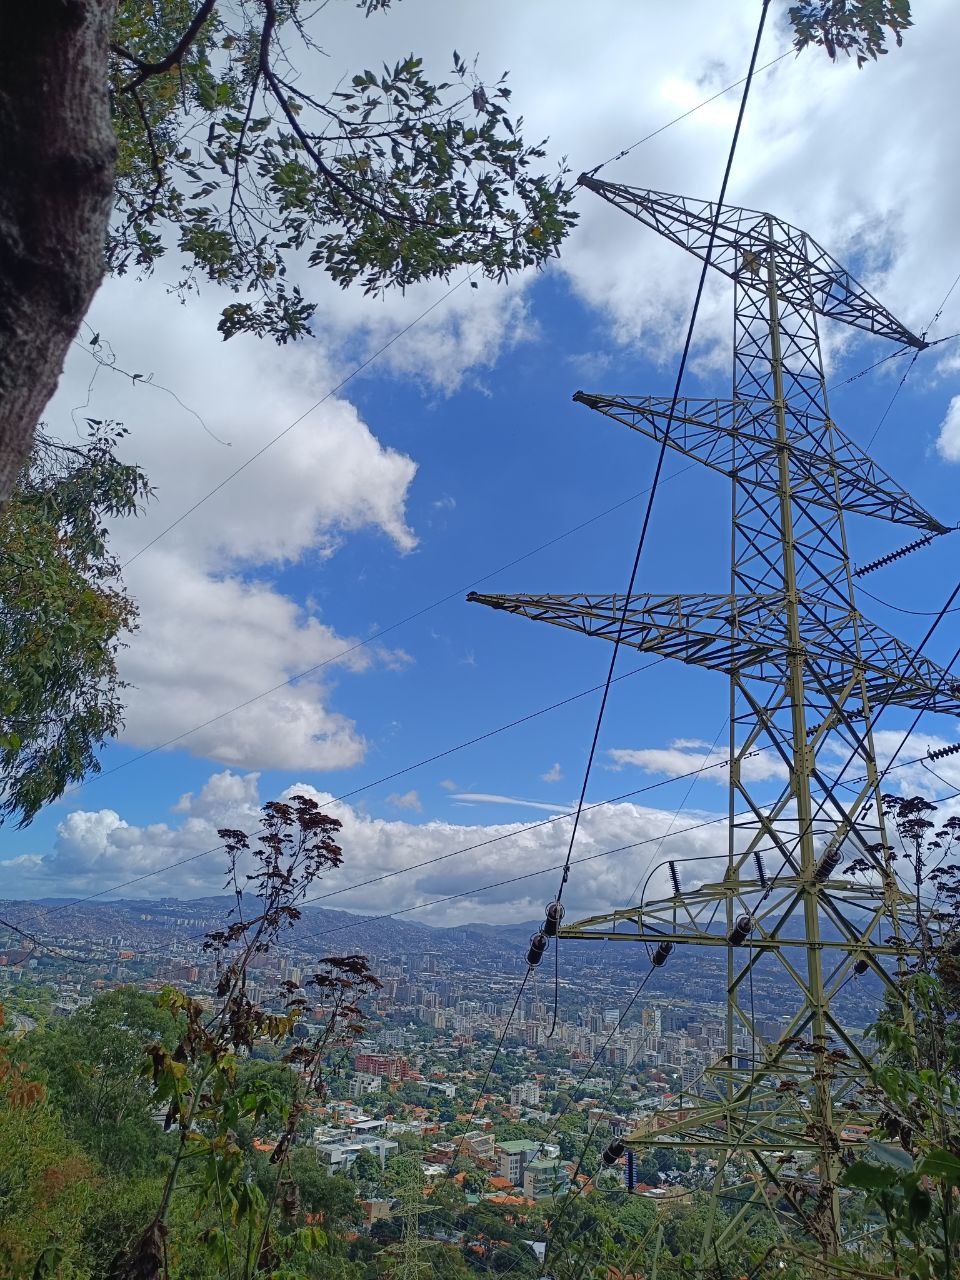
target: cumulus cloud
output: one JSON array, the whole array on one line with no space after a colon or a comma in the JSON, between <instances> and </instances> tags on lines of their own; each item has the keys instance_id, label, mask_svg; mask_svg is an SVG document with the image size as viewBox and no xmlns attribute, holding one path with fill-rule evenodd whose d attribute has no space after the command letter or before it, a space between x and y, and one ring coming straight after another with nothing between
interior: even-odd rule
<instances>
[{"instance_id":1,"label":"cumulus cloud","mask_svg":"<svg viewBox=\"0 0 960 1280\"><path fill-rule=\"evenodd\" d=\"M417 813L421 812L423 807L418 792L412 789L403 794L393 793L387 796L387 803L398 809Z\"/></svg>"},{"instance_id":2,"label":"cumulus cloud","mask_svg":"<svg viewBox=\"0 0 960 1280\"><path fill-rule=\"evenodd\" d=\"M542 781L549 783L557 782L562 780L564 776L559 762L555 762L546 772L540 775Z\"/></svg>"},{"instance_id":3,"label":"cumulus cloud","mask_svg":"<svg viewBox=\"0 0 960 1280\"><path fill-rule=\"evenodd\" d=\"M128 681L125 740L142 748L176 738L193 725L202 725L177 743L193 753L243 767L327 769L356 763L363 758L365 742L350 720L326 708L327 679L334 668L362 672L376 659L370 650L337 633L287 597L263 584L234 577L212 578L175 554L157 547L148 566L133 565L130 585L150 605L139 635L124 658L122 670ZM292 678L310 668L321 668L298 680ZM239 707L226 717L224 710Z\"/></svg>"},{"instance_id":4,"label":"cumulus cloud","mask_svg":"<svg viewBox=\"0 0 960 1280\"><path fill-rule=\"evenodd\" d=\"M403 650L390 651L341 634L311 606L294 599L270 582L275 569L307 558L320 568L346 537L360 528L378 529L402 555L417 545L404 511L417 468L412 459L382 445L347 401L331 398L181 521L175 521L327 392L338 374L330 353L315 344L288 352L249 339L216 343L214 306L205 298L182 308L157 285L110 281L98 298L93 321L113 339L119 365L175 387L181 400L202 417L212 434L204 433L195 416L154 386L139 384L91 364L89 352L75 346L48 419L61 430L73 405L88 402L83 412L123 420L133 429L124 449L146 470L157 495L140 519L120 521L112 531L128 584L140 607L140 628L120 657L121 674L130 684L125 742L148 748L174 739L195 754L248 768L326 769L350 766L363 758L366 743L351 718L330 708L332 665L356 673L379 663L398 670L412 660Z\"/></svg>"},{"instance_id":5,"label":"cumulus cloud","mask_svg":"<svg viewBox=\"0 0 960 1280\"><path fill-rule=\"evenodd\" d=\"M648 773L677 777L701 771L704 779L727 785L729 769L725 767L730 751L696 739L676 739L664 748L613 748L609 750L610 768L619 770L627 766L637 767ZM767 751L750 755L742 762L741 775L746 781L761 781L771 779L785 779L788 774L787 766L775 753Z\"/></svg>"},{"instance_id":6,"label":"cumulus cloud","mask_svg":"<svg viewBox=\"0 0 960 1280\"><path fill-rule=\"evenodd\" d=\"M179 823L157 822L143 825L131 824L112 808L73 811L59 823L51 851L34 857L28 870L21 859L0 862L2 892L24 896L68 895L117 886L141 876L150 876L122 892L143 897L177 896L192 897L221 891L226 863L216 856L221 845L216 830L222 826L251 830L256 826L259 807L258 775L225 771L211 775L200 791L183 795L174 807Z\"/></svg>"},{"instance_id":7,"label":"cumulus cloud","mask_svg":"<svg viewBox=\"0 0 960 1280\"><path fill-rule=\"evenodd\" d=\"M436 898L459 895L455 901L416 911L413 918L437 924L482 920L507 922L525 920L540 913L563 859L571 818L545 818L532 824L420 822L372 817L302 782L283 793L309 795L344 823L339 838L345 862L315 887L316 904L372 914L418 908ZM200 790L182 796L174 807L174 820L138 826L110 808L72 813L60 823L51 851L0 862L0 892L34 897L92 892L142 876L150 876L122 890L125 897L198 896L221 892L225 865L216 828L223 826L255 831L260 800L258 775L225 770L211 775ZM638 879L676 850L701 856L702 862L683 865L691 880L713 879L716 861L726 855L725 818L711 815L667 813L633 804L619 803L588 810L582 817L565 901L571 913L624 906ZM652 877L652 892L666 891L668 881L665 866ZM532 878L486 890L483 886L529 873ZM349 890L355 882L384 876L378 883ZM424 862L431 864L410 872L403 870Z\"/></svg>"},{"instance_id":8,"label":"cumulus cloud","mask_svg":"<svg viewBox=\"0 0 960 1280\"><path fill-rule=\"evenodd\" d=\"M937 449L941 457L947 462L960 462L960 395L952 397L940 427L937 442Z\"/></svg>"}]
</instances>

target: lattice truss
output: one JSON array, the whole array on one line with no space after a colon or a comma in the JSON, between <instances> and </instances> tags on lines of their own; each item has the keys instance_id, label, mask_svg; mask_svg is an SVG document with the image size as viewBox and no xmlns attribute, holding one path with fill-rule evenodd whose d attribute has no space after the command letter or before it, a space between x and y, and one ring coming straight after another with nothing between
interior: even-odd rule
<instances>
[{"instance_id":1,"label":"lattice truss","mask_svg":"<svg viewBox=\"0 0 960 1280\"><path fill-rule=\"evenodd\" d=\"M884 704L960 715L960 683L859 612L845 529L845 513L862 514L938 536L948 530L889 476L830 418L817 324L823 315L916 349L924 345L809 236L770 214L723 206L710 263L734 284L734 374L731 400L680 399L670 423L670 398L577 393L574 400L731 478L733 494L731 590L717 595L636 595L628 601L622 643L726 674L731 690L728 862L723 880L563 927L561 936L654 944L664 940L724 949L727 979L726 1047L678 1111L661 1113L630 1142L707 1148L718 1157L718 1171L701 1262L748 1224L755 1206L770 1209L786 1238L800 1230L827 1254L842 1245L837 1184L843 1154L858 1145L875 1116L861 1086L871 1064L865 1046L842 1027L831 1006L840 985L869 969L895 996L911 947L909 903L895 876L886 840L871 720ZM583 178L581 183L694 255L706 257L716 208L710 203ZM624 613L622 595L470 595L471 601L613 641ZM793 992L789 1025L776 1043L758 1036L748 997L758 964ZM777 798L749 766L759 749L778 762L785 780ZM741 1205L731 1218L715 1214L732 1199ZM855 875L839 870L843 856L861 866Z\"/></svg>"}]
</instances>

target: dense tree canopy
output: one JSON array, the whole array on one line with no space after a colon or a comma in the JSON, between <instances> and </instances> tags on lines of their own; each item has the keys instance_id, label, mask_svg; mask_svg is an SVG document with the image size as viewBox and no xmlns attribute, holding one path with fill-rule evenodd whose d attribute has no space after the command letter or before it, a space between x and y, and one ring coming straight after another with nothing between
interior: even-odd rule
<instances>
[{"instance_id":1,"label":"dense tree canopy","mask_svg":"<svg viewBox=\"0 0 960 1280\"><path fill-rule=\"evenodd\" d=\"M122 725L122 685L116 666L117 652L136 622L136 608L121 586L119 565L108 545L105 519L133 515L150 492L140 469L120 462L113 451L124 432L114 425L92 422L86 445L68 445L39 434L29 464L22 470L12 501L0 515L0 817L28 822L40 808L97 767L96 749Z\"/></svg>"},{"instance_id":2,"label":"dense tree canopy","mask_svg":"<svg viewBox=\"0 0 960 1280\"><path fill-rule=\"evenodd\" d=\"M0 510L29 452L34 427L55 387L66 354L105 270L149 272L164 258L185 294L207 279L239 295L222 309L219 326L224 338L245 330L285 341L308 333L313 310L308 272L318 267L343 286L356 282L369 291L448 275L464 265L496 280L550 259L573 224L573 190L564 167L550 171L542 143L524 140L521 119L511 120L506 74L487 75L477 62L454 50L446 74L430 73L416 52L400 51L392 64L326 73L323 6L292 0L73 0L39 0L33 5L5 5L0 16L0 161L5 175L0 210ZM899 44L911 21L909 0L831 0L790 6L797 49L813 44L866 61L885 52L888 31ZM358 0L355 7L368 20L400 0Z\"/></svg>"},{"instance_id":3,"label":"dense tree canopy","mask_svg":"<svg viewBox=\"0 0 960 1280\"><path fill-rule=\"evenodd\" d=\"M222 310L219 328L225 338L244 330L284 341L307 334L314 309L305 280L318 267L344 286L357 282L370 291L448 275L464 265L496 280L548 260L574 222L566 171L543 169L543 144L524 141L520 119L511 120L505 74L485 79L476 63L453 51L448 76L430 75L417 55L405 50L390 66L338 70L325 84L324 8L295 0L253 0L237 5L211 0L84 0L69 6L42 0L35 6L7 6L0 21L0 154L7 177L0 203L0 232L15 254L0 260L0 349L0 401L0 505L28 451L32 433L103 271L149 273L162 258L185 295L207 280L239 295ZM363 0L356 8L373 21L391 0Z\"/></svg>"}]
</instances>

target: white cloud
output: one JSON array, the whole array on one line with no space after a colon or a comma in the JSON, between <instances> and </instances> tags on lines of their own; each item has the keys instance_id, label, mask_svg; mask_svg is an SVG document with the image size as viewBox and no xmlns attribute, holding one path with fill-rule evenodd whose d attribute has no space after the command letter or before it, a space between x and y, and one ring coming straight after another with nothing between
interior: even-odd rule
<instances>
[{"instance_id":1,"label":"white cloud","mask_svg":"<svg viewBox=\"0 0 960 1280\"><path fill-rule=\"evenodd\" d=\"M481 920L512 922L538 916L553 890L571 818L545 819L528 830L517 824L453 823L435 820L417 823L371 817L301 782L283 793L311 795L344 824L338 840L344 851L344 864L315 887L318 905L371 913L394 912L452 894L464 894L457 901L412 914L412 918L436 924ZM0 892L34 897L95 891L179 863L123 890L123 897L201 896L222 891L225 863L216 832L222 825L254 832L259 814L258 776L228 770L213 774L199 791L182 796L174 807L178 821L135 825L112 809L73 812L60 823L50 851L0 862ZM565 900L569 916L624 905L639 878L650 870L653 853L669 831L656 862L679 850L703 856L702 864L687 864L690 881L714 878L715 859L726 856L725 820L670 813L619 802L583 813ZM343 894L335 892L353 883L436 858L443 859L430 866ZM480 886L543 869L543 874L481 893ZM663 866L653 875L651 892L667 891L667 873Z\"/></svg>"},{"instance_id":2,"label":"white cloud","mask_svg":"<svg viewBox=\"0 0 960 1280\"><path fill-rule=\"evenodd\" d=\"M459 792L452 798L462 804L489 804L531 808L554 812L561 812L568 806L533 801L492 793L468 792Z\"/></svg>"},{"instance_id":3,"label":"white cloud","mask_svg":"<svg viewBox=\"0 0 960 1280\"><path fill-rule=\"evenodd\" d=\"M549 783L557 782L563 779L563 775L560 763L556 761L546 772L540 775L542 781Z\"/></svg>"},{"instance_id":4,"label":"white cloud","mask_svg":"<svg viewBox=\"0 0 960 1280\"><path fill-rule=\"evenodd\" d=\"M638 767L645 772L673 777L685 776L701 769L703 779L726 785L729 771L725 766L729 757L728 749L715 747L697 739L676 739L664 748L612 748L608 753L612 762L610 768L619 770L626 766ZM786 779L788 772L786 765L775 753L768 751L745 757L740 774L747 781L761 781L769 779Z\"/></svg>"},{"instance_id":5,"label":"white cloud","mask_svg":"<svg viewBox=\"0 0 960 1280\"><path fill-rule=\"evenodd\" d=\"M960 395L952 397L940 427L937 442L937 449L941 457L947 462L960 462Z\"/></svg>"},{"instance_id":6,"label":"white cloud","mask_svg":"<svg viewBox=\"0 0 960 1280\"><path fill-rule=\"evenodd\" d=\"M422 812L423 806L417 791L412 789L403 794L393 793L387 796L387 803L398 809L417 813Z\"/></svg>"},{"instance_id":7,"label":"white cloud","mask_svg":"<svg viewBox=\"0 0 960 1280\"><path fill-rule=\"evenodd\" d=\"M213 578L159 546L147 565L140 561L130 568L131 586L145 604L142 630L122 661L122 673L128 681L125 740L141 748L169 740L196 724L205 725L178 744L193 753L247 768L325 769L355 764L363 758L366 743L350 720L326 708L328 681L334 667L360 673L375 660L368 647L345 653L357 641L342 637L289 599L265 585L233 577ZM282 685L299 672L326 663L321 671L258 698L262 692ZM220 713L253 698L259 699L223 718Z\"/></svg>"},{"instance_id":8,"label":"white cloud","mask_svg":"<svg viewBox=\"0 0 960 1280\"><path fill-rule=\"evenodd\" d=\"M166 534L165 528L326 392L336 379L336 366L318 343L287 351L250 339L216 342L214 305L205 297L183 308L154 283L109 282L97 300L93 322L112 338L119 364L129 371L154 373L231 446L226 449L200 428L196 419L161 391L101 369L89 397L90 357L75 347L48 420L62 431L71 407L89 398L89 412L124 420L133 431L124 451L143 466L158 493L142 518L119 522L113 533L119 557L130 561L125 577L141 609L140 628L120 657L121 674L130 684L125 741L140 747L153 747L250 699L255 702L183 739L183 746L196 754L249 768L324 769L352 765L364 757L365 739L349 717L330 709L330 668L261 698L257 696L307 669L332 662L357 673L378 662L397 670L412 661L408 654L371 645L340 658L356 642L270 583L273 568L310 557L320 566L353 530L376 528L402 553L414 549L417 538L406 522L405 503L417 469L412 459L381 445L351 405L333 397ZM138 554L158 534L162 540Z\"/></svg>"}]
</instances>

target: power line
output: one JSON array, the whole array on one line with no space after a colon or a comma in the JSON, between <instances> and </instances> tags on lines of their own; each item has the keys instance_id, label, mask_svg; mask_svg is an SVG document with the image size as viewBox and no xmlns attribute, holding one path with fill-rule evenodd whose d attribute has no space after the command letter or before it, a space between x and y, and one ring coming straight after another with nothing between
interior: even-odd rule
<instances>
[{"instance_id":1,"label":"power line","mask_svg":"<svg viewBox=\"0 0 960 1280\"><path fill-rule=\"evenodd\" d=\"M341 390L366 368L470 280L478 269L473 268L407 324L397 331L376 350L353 368L345 377L275 435L167 526L124 561L121 568L126 568L196 511L322 405Z\"/></svg>"},{"instance_id":2,"label":"power line","mask_svg":"<svg viewBox=\"0 0 960 1280\"><path fill-rule=\"evenodd\" d=\"M307 903L326 900L332 897L341 895L412 871L419 870L439 862L506 840L512 839L533 830L541 828L574 816L576 810L567 813L559 814L529 824L525 824L512 830L476 843L422 861L399 868L351 885L306 899ZM61 912L81 905L145 880L162 873L196 861L216 852L224 846L219 844L210 848L142 874L122 882L112 885L81 898L72 900L43 913L43 918L46 919ZM584 807L583 812L587 812L629 799L674 782L685 780L689 778L695 780L704 772L729 765L729 757L711 764L701 763L697 768L685 774L673 775L603 801L599 801ZM894 764L895 759L913 731L920 718L919 714L913 725L904 737L896 754L886 766L881 778L894 769L905 767L918 763L923 763L924 756L903 762L899 765ZM368 923L372 921L389 918L396 914L400 914L438 904L440 902L450 900L446 898L404 909L400 911L372 917L357 922L362 923ZM699 825L695 827L682 829L678 832L673 832L671 828L663 835L639 842L640 846L657 840L662 845L663 841L670 836L684 834L688 831L699 829ZM848 788L866 779L862 778L852 779L845 784L842 780L842 774L855 756L855 752L848 760L840 774L834 781L834 785ZM502 887L506 883L511 883L515 881L502 881L490 886L484 886L474 890L468 890L452 897L466 896L472 892L483 892L490 888ZM7 924L11 929L34 942L39 947L43 945L20 927L8 922L2 922ZM945 614L954 611L948 607L960 588L959 584L938 617L938 623ZM650 663L642 667L626 673L615 679L622 680L641 671L654 664ZM774 886L785 868L781 868L775 875L768 888L767 894ZM878 709L871 728L875 727L877 719L882 712L889 704L889 700ZM929 630L921 644L920 648L926 644L938 624L936 623ZM580 861L590 861L599 856L609 856L605 853L593 855L589 858L574 860L573 865L577 865ZM756 749L751 755L759 755L761 752L771 750L774 744ZM618 852L639 846L635 845L621 846L609 852ZM561 868L557 866L542 869L532 874L536 875ZM702 855L698 855L692 859L672 859L676 861L701 860ZM704 825L710 825L723 820L722 816ZM655 865L648 874L647 881L657 868ZM515 879L529 879L530 875L524 875ZM337 927L334 932L350 925L346 925ZM587 693L594 691L598 686L583 692ZM488 736L503 730L494 730ZM359 788L351 794L355 794L364 788ZM451 752L460 748L455 747L448 750ZM336 803L340 798L336 798L330 803ZM407 766L407 771L416 766ZM35 911L35 915L40 916L40 911ZM501 728L512 727L512 723ZM247 835L254 836L256 832L252 832ZM377 784L375 782L366 785L372 786ZM917 649L917 657L921 650ZM197 939L205 935L197 935ZM950 665L956 660L956 655ZM745 815L733 815L736 817ZM532 718L529 716L522 719Z\"/></svg>"},{"instance_id":3,"label":"power line","mask_svg":"<svg viewBox=\"0 0 960 1280\"><path fill-rule=\"evenodd\" d=\"M635 149L654 138L674 125L686 119L746 82L747 76L732 83L708 98L654 130L601 163L589 171L589 176L593 176L606 166L629 155ZM777 57L757 68L754 74L759 74L780 62L793 52L792 48L785 51Z\"/></svg>"},{"instance_id":4,"label":"power line","mask_svg":"<svg viewBox=\"0 0 960 1280\"><path fill-rule=\"evenodd\" d=\"M760 17L735 125L730 144L678 368L669 410L664 427L629 579L624 595L606 678L588 754L576 813L568 844L566 858L555 900L558 926L564 889L569 877L569 866L595 757L615 668L647 535L672 429L714 245L752 83L770 0L762 0ZM555 955L556 985L559 986L559 958ZM559 933L555 931L554 950L559 951Z\"/></svg>"},{"instance_id":5,"label":"power line","mask_svg":"<svg viewBox=\"0 0 960 1280\"><path fill-rule=\"evenodd\" d=\"M937 610L915 610L899 606L881 598L858 584L858 590L876 602L885 607L907 615L919 617L933 617L937 615ZM946 611L949 613L960 612L960 605Z\"/></svg>"},{"instance_id":6,"label":"power line","mask_svg":"<svg viewBox=\"0 0 960 1280\"><path fill-rule=\"evenodd\" d=\"M923 347L917 347L906 369L885 408L866 446L867 450L871 447L879 432L884 424L911 372ZM959 271L940 304L926 327L920 335L921 341L925 340L927 334L941 316L945 306L960 281ZM941 343L949 339L940 339Z\"/></svg>"},{"instance_id":7,"label":"power line","mask_svg":"<svg viewBox=\"0 0 960 1280\"><path fill-rule=\"evenodd\" d=\"M596 513L580 523L567 529L509 561L462 585L390 624L373 630L367 637L344 648L327 658L285 679L153 746L140 751L127 760L92 775L66 792L69 797L180 742L205 728L261 700L310 676L446 604L497 575L535 556L647 495L651 489L647 487ZM691 462L663 476L660 483L665 484L693 469L696 464ZM875 368L881 361L862 370L847 380L852 381ZM831 390L846 384L838 382Z\"/></svg>"}]
</instances>

